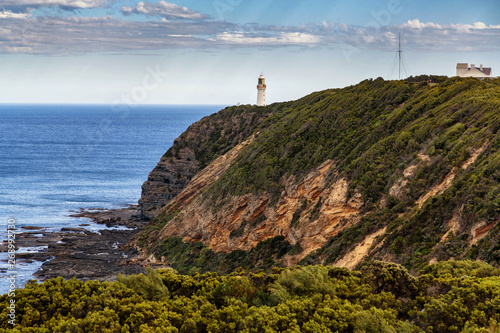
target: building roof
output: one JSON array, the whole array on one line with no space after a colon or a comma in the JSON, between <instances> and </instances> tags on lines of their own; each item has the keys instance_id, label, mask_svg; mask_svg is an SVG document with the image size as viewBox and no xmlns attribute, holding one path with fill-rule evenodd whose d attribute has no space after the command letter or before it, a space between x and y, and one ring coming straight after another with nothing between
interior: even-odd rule
<instances>
[{"instance_id":1,"label":"building roof","mask_svg":"<svg viewBox=\"0 0 500 333\"><path fill-rule=\"evenodd\" d=\"M487 76L491 76L492 75L492 71L490 67L482 67L482 65L479 67L474 66L476 65L471 64L471 67L468 66L468 63L457 63L456 69L457 67L457 74L459 69L461 70L465 70L470 71L475 69L480 72Z\"/></svg>"},{"instance_id":2,"label":"building roof","mask_svg":"<svg viewBox=\"0 0 500 333\"><path fill-rule=\"evenodd\" d=\"M483 73L488 76L491 76L491 68L487 68L483 67L482 70L480 68L476 67L474 67Z\"/></svg>"}]
</instances>

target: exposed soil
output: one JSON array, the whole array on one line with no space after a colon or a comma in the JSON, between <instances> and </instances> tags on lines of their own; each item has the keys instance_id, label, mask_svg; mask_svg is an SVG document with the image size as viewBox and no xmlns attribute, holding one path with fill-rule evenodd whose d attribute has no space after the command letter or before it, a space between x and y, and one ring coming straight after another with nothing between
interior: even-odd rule
<instances>
[{"instance_id":1,"label":"exposed soil","mask_svg":"<svg viewBox=\"0 0 500 333\"><path fill-rule=\"evenodd\" d=\"M334 264L334 266L345 267L350 269L354 269L369 253L369 251L377 237L384 234L387 228L385 227L369 235L350 252L346 254L343 258Z\"/></svg>"}]
</instances>

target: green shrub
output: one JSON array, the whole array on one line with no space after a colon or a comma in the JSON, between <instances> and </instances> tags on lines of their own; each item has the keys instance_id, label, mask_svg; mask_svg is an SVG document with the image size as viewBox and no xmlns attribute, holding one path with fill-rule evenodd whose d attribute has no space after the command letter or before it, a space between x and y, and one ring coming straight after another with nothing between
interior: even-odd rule
<instances>
[{"instance_id":1,"label":"green shrub","mask_svg":"<svg viewBox=\"0 0 500 333\"><path fill-rule=\"evenodd\" d=\"M320 266L306 266L284 271L271 286L270 289L271 294L281 302L290 299L294 296L301 295L313 295L317 293L332 295L336 294L336 288L335 284L329 276L329 272L328 268Z\"/></svg>"},{"instance_id":2,"label":"green shrub","mask_svg":"<svg viewBox=\"0 0 500 333\"><path fill-rule=\"evenodd\" d=\"M156 301L161 300L169 297L170 293L168 289L164 284L161 276L159 271L148 268L147 271L147 275L142 274L136 275L125 276L121 274L116 279L127 287L133 290L138 294L142 296L145 300Z\"/></svg>"}]
</instances>

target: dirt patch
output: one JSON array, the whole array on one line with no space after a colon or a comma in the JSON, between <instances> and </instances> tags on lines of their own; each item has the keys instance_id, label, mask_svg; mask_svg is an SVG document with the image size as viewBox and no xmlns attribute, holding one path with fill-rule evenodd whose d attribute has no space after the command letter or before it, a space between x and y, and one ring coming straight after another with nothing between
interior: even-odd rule
<instances>
[{"instance_id":1,"label":"dirt patch","mask_svg":"<svg viewBox=\"0 0 500 333\"><path fill-rule=\"evenodd\" d=\"M377 237L384 234L387 227L385 227L365 237L365 239L355 247L352 251L348 253L341 259L334 264L334 266L345 267L352 269L356 267L369 253L369 251Z\"/></svg>"},{"instance_id":2,"label":"dirt patch","mask_svg":"<svg viewBox=\"0 0 500 333\"><path fill-rule=\"evenodd\" d=\"M472 239L470 243L471 246L477 244L478 241L486 236L491 229L495 226L496 222L486 224L486 222L483 222L476 224L471 230Z\"/></svg>"},{"instance_id":3,"label":"dirt patch","mask_svg":"<svg viewBox=\"0 0 500 333\"><path fill-rule=\"evenodd\" d=\"M453 168L452 170L439 185L437 185L424 195L418 199L416 203L418 204L419 208L421 208L426 200L430 198L440 194L447 190L451 185L455 177L456 173L456 168Z\"/></svg>"},{"instance_id":4,"label":"dirt patch","mask_svg":"<svg viewBox=\"0 0 500 333\"><path fill-rule=\"evenodd\" d=\"M408 167L403 171L403 176L406 178L410 178L414 177L417 171L418 167L418 165L412 165Z\"/></svg>"},{"instance_id":5,"label":"dirt patch","mask_svg":"<svg viewBox=\"0 0 500 333\"><path fill-rule=\"evenodd\" d=\"M471 152L471 157L462 165L462 169L465 169L475 162L480 154L485 151L485 150L489 144L489 141L487 141L483 143L483 145L478 149L472 149Z\"/></svg>"},{"instance_id":6,"label":"dirt patch","mask_svg":"<svg viewBox=\"0 0 500 333\"><path fill-rule=\"evenodd\" d=\"M450 220L447 225L448 225L449 230L442 236L439 243L442 243L448 236L451 232L454 232L455 234L459 231L460 227L459 219L460 217L458 214L454 214Z\"/></svg>"},{"instance_id":7,"label":"dirt patch","mask_svg":"<svg viewBox=\"0 0 500 333\"><path fill-rule=\"evenodd\" d=\"M420 158L423 162L428 163L430 162L430 158L429 155L421 154L423 153L418 153L419 160Z\"/></svg>"},{"instance_id":8,"label":"dirt patch","mask_svg":"<svg viewBox=\"0 0 500 333\"><path fill-rule=\"evenodd\" d=\"M395 197L400 199L401 198L403 194L403 190L405 187L407 183L407 180L399 179L389 190L389 194Z\"/></svg>"}]
</instances>

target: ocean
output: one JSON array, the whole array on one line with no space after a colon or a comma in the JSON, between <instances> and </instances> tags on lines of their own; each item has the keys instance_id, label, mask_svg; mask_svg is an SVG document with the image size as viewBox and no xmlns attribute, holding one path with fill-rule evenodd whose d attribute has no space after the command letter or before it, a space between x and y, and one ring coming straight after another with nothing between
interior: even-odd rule
<instances>
[{"instance_id":1,"label":"ocean","mask_svg":"<svg viewBox=\"0 0 500 333\"><path fill-rule=\"evenodd\" d=\"M141 193L141 186L151 171L176 138L191 124L223 108L223 106L163 105L116 106L102 105L0 105L0 240L6 241L9 221L19 230L24 226L41 226L56 231L64 227L75 227L83 223L89 223L88 219L74 218L68 216L81 208L119 208L137 203ZM32 274L40 268L41 262L17 263L17 287L21 287L27 281L34 278ZM0 253L0 294L8 292L8 272L7 253ZM92 223L87 229L95 231L106 227ZM37 251L41 249L19 249L18 252Z\"/></svg>"}]
</instances>

